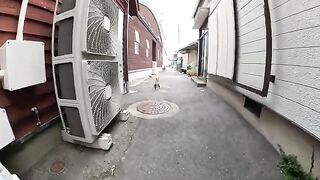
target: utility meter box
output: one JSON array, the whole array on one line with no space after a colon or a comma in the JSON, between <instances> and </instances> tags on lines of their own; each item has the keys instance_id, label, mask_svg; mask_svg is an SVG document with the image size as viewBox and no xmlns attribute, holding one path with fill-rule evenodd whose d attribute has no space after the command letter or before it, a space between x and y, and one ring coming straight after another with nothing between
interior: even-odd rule
<instances>
[{"instance_id":1,"label":"utility meter box","mask_svg":"<svg viewBox=\"0 0 320 180\"><path fill-rule=\"evenodd\" d=\"M12 91L23 88L39 84L46 82L45 64L44 49L44 42L29 41L9 40L0 48L0 62L3 79L2 82L3 88Z\"/></svg>"},{"instance_id":2,"label":"utility meter box","mask_svg":"<svg viewBox=\"0 0 320 180\"><path fill-rule=\"evenodd\" d=\"M0 108L0 149L1 149L9 144L16 139L14 135L8 119L5 109Z\"/></svg>"}]
</instances>

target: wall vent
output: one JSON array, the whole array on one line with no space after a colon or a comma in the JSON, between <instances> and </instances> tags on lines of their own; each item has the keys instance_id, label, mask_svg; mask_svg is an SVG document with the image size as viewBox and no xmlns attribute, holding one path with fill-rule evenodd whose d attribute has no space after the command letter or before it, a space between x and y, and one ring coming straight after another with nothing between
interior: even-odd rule
<instances>
[{"instance_id":1,"label":"wall vent","mask_svg":"<svg viewBox=\"0 0 320 180\"><path fill-rule=\"evenodd\" d=\"M245 97L244 107L258 117L260 117L263 105L262 104L255 101L247 97Z\"/></svg>"}]
</instances>

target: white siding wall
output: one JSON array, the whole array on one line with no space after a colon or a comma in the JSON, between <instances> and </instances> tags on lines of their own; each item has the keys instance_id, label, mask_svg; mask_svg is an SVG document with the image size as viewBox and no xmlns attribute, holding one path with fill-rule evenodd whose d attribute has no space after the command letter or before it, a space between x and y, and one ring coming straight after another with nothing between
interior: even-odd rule
<instances>
[{"instance_id":1,"label":"white siding wall","mask_svg":"<svg viewBox=\"0 0 320 180\"><path fill-rule=\"evenodd\" d=\"M320 0L303 0L277 1L273 0L270 4L273 31L273 60L272 73L276 75L276 82L271 85L269 92L270 96L268 99L269 106L275 108L272 102L277 101L282 103L277 105L277 109L284 115L320 138L320 26ZM289 110L287 106L291 107Z\"/></svg>"},{"instance_id":2,"label":"white siding wall","mask_svg":"<svg viewBox=\"0 0 320 180\"><path fill-rule=\"evenodd\" d=\"M213 9L208 21L209 25L209 46L208 73L217 75L225 77L231 79L233 78L234 70L234 53L229 53L235 51L235 33L233 11L233 4L232 0L225 0L220 2L217 6L209 6ZM211 3L217 3L215 1Z\"/></svg>"},{"instance_id":3,"label":"white siding wall","mask_svg":"<svg viewBox=\"0 0 320 180\"><path fill-rule=\"evenodd\" d=\"M195 66L197 64L198 52L197 50L191 50L189 53L189 60L188 64L193 64Z\"/></svg>"},{"instance_id":4,"label":"white siding wall","mask_svg":"<svg viewBox=\"0 0 320 180\"><path fill-rule=\"evenodd\" d=\"M182 55L183 60L182 64L182 68L187 68L189 59L189 54L187 53L183 54Z\"/></svg>"},{"instance_id":5,"label":"white siding wall","mask_svg":"<svg viewBox=\"0 0 320 180\"><path fill-rule=\"evenodd\" d=\"M271 109L288 119L316 137L320 140L320 27L320 0L269 0L271 13L273 41L272 74L276 76L276 83L270 83L269 93L266 98L262 98L252 93L238 87L240 92L263 103ZM253 55L246 55L246 62L244 66L240 65L241 73L251 73L260 76L259 73L262 69L264 59L258 56L265 57L265 52L261 52ZM242 81L254 81L253 85L257 83L262 83L263 79L255 78L249 79L250 75L241 77ZM258 32L263 30L258 29L255 35L252 34L252 40L263 37ZM260 46L258 43L255 43L256 48Z\"/></svg>"},{"instance_id":6,"label":"white siding wall","mask_svg":"<svg viewBox=\"0 0 320 180\"><path fill-rule=\"evenodd\" d=\"M239 38L239 57L237 67L237 82L254 88L260 90L263 88L265 62L266 56L266 33L264 11L264 0L237 0L237 14L238 18Z\"/></svg>"},{"instance_id":7,"label":"white siding wall","mask_svg":"<svg viewBox=\"0 0 320 180\"><path fill-rule=\"evenodd\" d=\"M273 43L272 66L272 75L276 76L275 83L270 83L268 96L264 98L237 86L239 92L264 104L271 109L288 119L316 137L320 139L320 0L269 0L272 26ZM261 90L263 86L264 72L266 56L266 33L264 11L264 0L237 0L237 13L239 26L239 55L237 67L237 81L241 83L255 88ZM213 74L230 78L233 71L232 59L234 59L234 49L232 45L234 38L234 33L232 0L212 0L208 5L211 15L208 20L209 26L209 55L208 70L209 74Z\"/></svg>"},{"instance_id":8,"label":"white siding wall","mask_svg":"<svg viewBox=\"0 0 320 180\"><path fill-rule=\"evenodd\" d=\"M211 74L217 74L218 53L218 22L217 11L214 11L208 20L209 36L209 40L208 59L208 73Z\"/></svg>"}]
</instances>

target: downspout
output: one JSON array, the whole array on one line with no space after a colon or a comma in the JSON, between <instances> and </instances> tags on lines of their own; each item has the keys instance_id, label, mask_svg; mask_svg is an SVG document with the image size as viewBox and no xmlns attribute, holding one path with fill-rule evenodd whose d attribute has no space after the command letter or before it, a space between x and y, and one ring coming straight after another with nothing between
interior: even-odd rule
<instances>
[{"instance_id":1,"label":"downspout","mask_svg":"<svg viewBox=\"0 0 320 180\"><path fill-rule=\"evenodd\" d=\"M23 0L21 5L19 17L17 29L16 40L21 41L23 41L23 33L25 20L26 14L28 3L29 0Z\"/></svg>"},{"instance_id":2,"label":"downspout","mask_svg":"<svg viewBox=\"0 0 320 180\"><path fill-rule=\"evenodd\" d=\"M124 19L123 42L123 68L124 90L125 92L123 93L128 93L129 91L129 85L128 68L128 28L129 16L130 0L128 0L127 6L124 15Z\"/></svg>"}]
</instances>

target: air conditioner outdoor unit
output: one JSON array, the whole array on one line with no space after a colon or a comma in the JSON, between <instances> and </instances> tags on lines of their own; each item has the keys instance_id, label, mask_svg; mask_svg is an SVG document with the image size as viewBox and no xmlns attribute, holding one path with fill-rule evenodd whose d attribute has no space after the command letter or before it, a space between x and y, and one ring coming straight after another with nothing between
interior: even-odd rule
<instances>
[{"instance_id":1,"label":"air conditioner outdoor unit","mask_svg":"<svg viewBox=\"0 0 320 180\"><path fill-rule=\"evenodd\" d=\"M69 0L63 1L58 11L59 1L56 2L56 8L54 20L53 31L52 47L57 47L57 51L52 52L54 78L57 101L63 126L62 135L63 139L68 142L81 144L86 146L108 150L112 142L110 136L105 135L101 135L103 130L120 111L120 95L122 91L120 84L122 84L122 37L123 15L113 0Z\"/></svg>"}]
</instances>

